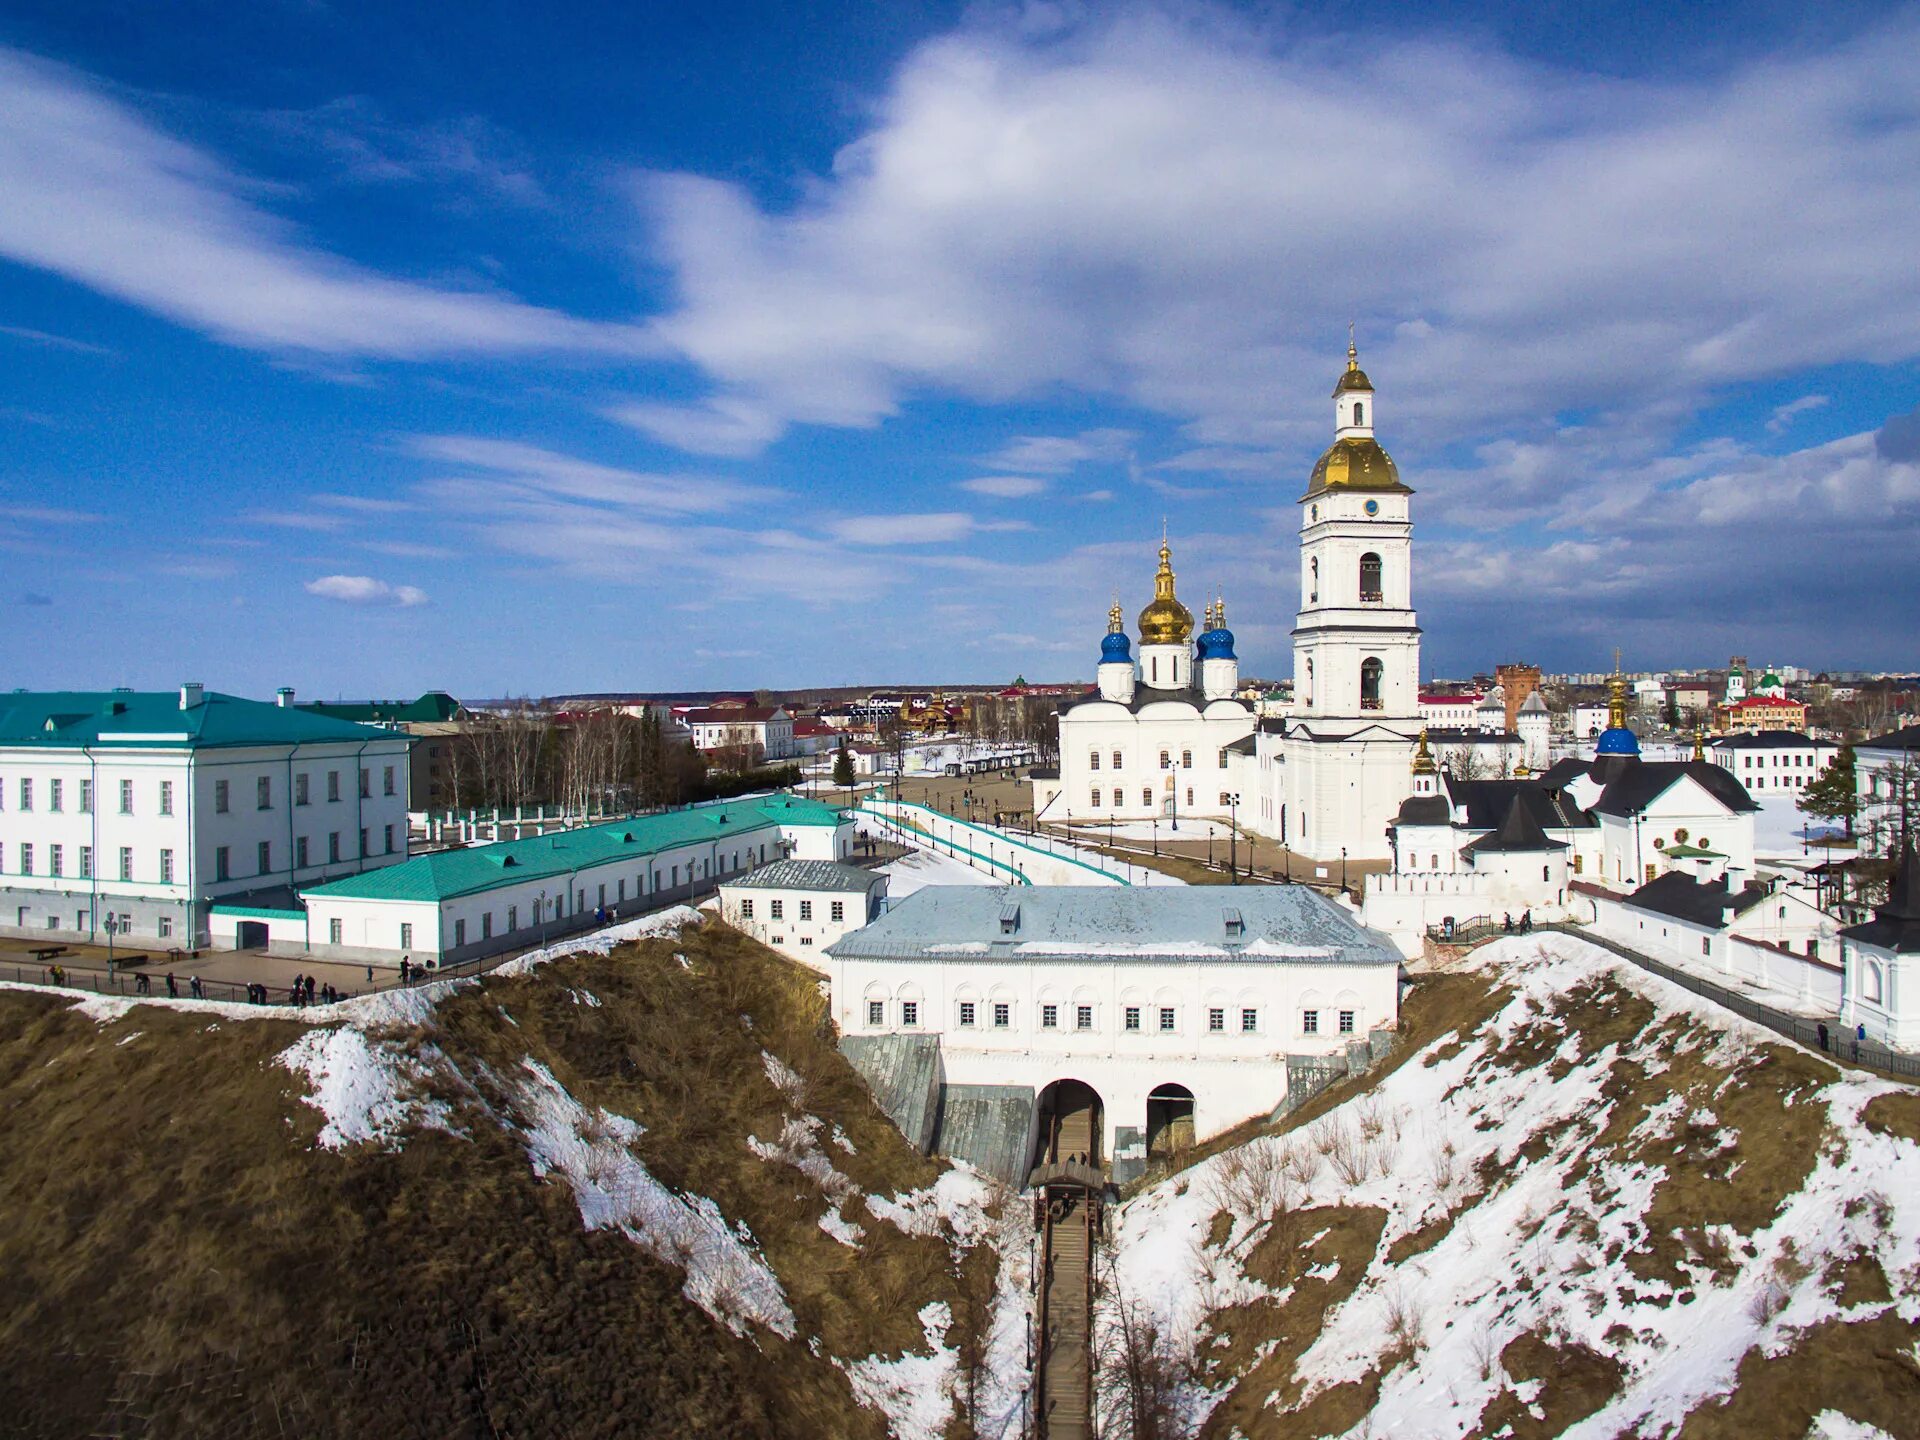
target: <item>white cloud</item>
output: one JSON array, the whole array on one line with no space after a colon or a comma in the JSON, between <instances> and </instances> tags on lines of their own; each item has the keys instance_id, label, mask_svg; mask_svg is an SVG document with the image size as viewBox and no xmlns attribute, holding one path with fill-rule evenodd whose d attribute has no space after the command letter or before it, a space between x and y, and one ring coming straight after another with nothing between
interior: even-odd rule
<instances>
[{"instance_id":1,"label":"white cloud","mask_svg":"<svg viewBox=\"0 0 1920 1440\"><path fill-rule=\"evenodd\" d=\"M409 454L468 470L485 472L497 482L583 500L641 505L674 513L714 512L776 497L779 491L710 475L637 471L578 458L525 443L462 435L421 435L404 441Z\"/></svg>"},{"instance_id":2,"label":"white cloud","mask_svg":"<svg viewBox=\"0 0 1920 1440\"><path fill-rule=\"evenodd\" d=\"M1133 432L1112 428L1086 430L1074 436L1021 436L982 460L989 466L1019 471L1047 473L1063 473L1084 462L1124 459L1134 438Z\"/></svg>"},{"instance_id":3,"label":"white cloud","mask_svg":"<svg viewBox=\"0 0 1920 1440\"><path fill-rule=\"evenodd\" d=\"M976 528L973 519L967 514L956 512L857 516L835 521L830 528L837 537L848 543L877 546L910 545L950 542L964 538Z\"/></svg>"},{"instance_id":4,"label":"white cloud","mask_svg":"<svg viewBox=\"0 0 1920 1440\"><path fill-rule=\"evenodd\" d=\"M606 417L639 430L664 443L695 454L735 457L755 455L784 432L785 422L766 408L734 396L720 395L688 406L651 402L631 402L607 408Z\"/></svg>"},{"instance_id":5,"label":"white cloud","mask_svg":"<svg viewBox=\"0 0 1920 1440\"><path fill-rule=\"evenodd\" d=\"M369 576L329 575L307 582L304 587L309 594L350 604L393 606L407 608L426 604L428 599L425 591L410 585L394 585Z\"/></svg>"},{"instance_id":6,"label":"white cloud","mask_svg":"<svg viewBox=\"0 0 1920 1440\"><path fill-rule=\"evenodd\" d=\"M1842 360L1888 363L1920 354L1920 279L1909 241L1920 223L1920 26L1902 14L1844 44L1666 79L1621 81L1523 62L1483 47L1383 37L1316 39L1296 25L1255 28L1205 8L1101 10L1044 38L988 17L918 48L901 65L867 126L787 209L763 210L741 188L690 175L651 177L640 188L679 301L652 331L709 376L719 402L750 408L763 435L781 423L872 424L924 387L991 401L1063 390L1104 394L1187 422L1195 445L1268 450L1316 443L1331 417L1319 409L1356 310L1365 359L1402 446L1520 428L1566 410L1667 404L1682 414L1728 385ZM1025 461L1048 474L1072 460L1037 449Z\"/></svg>"},{"instance_id":7,"label":"white cloud","mask_svg":"<svg viewBox=\"0 0 1920 1440\"><path fill-rule=\"evenodd\" d=\"M1767 432L1774 434L1783 433L1800 414L1827 406L1831 397L1825 394L1814 393L1805 395L1776 407L1766 425Z\"/></svg>"},{"instance_id":8,"label":"white cloud","mask_svg":"<svg viewBox=\"0 0 1920 1440\"><path fill-rule=\"evenodd\" d=\"M233 344L269 350L408 359L436 356L566 349L639 354L642 336L632 327L587 322L504 295L453 290L392 278L348 262L313 245L246 197L260 187L224 168L215 158L162 132L82 74L0 47L0 195L0 255L55 273Z\"/></svg>"},{"instance_id":9,"label":"white cloud","mask_svg":"<svg viewBox=\"0 0 1920 1440\"><path fill-rule=\"evenodd\" d=\"M1029 476L987 476L960 482L959 488L977 494L1004 499L1030 498L1044 493L1050 486L1047 480Z\"/></svg>"}]
</instances>

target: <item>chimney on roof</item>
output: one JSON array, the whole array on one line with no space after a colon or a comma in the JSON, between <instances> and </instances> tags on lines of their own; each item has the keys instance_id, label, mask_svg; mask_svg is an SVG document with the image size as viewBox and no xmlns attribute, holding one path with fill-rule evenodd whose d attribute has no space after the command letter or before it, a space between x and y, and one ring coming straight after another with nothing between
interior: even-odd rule
<instances>
[{"instance_id":1,"label":"chimney on roof","mask_svg":"<svg viewBox=\"0 0 1920 1440\"><path fill-rule=\"evenodd\" d=\"M280 687L276 692L276 703L279 708L288 708L293 705L295 693L294 687Z\"/></svg>"},{"instance_id":2,"label":"chimney on roof","mask_svg":"<svg viewBox=\"0 0 1920 1440\"><path fill-rule=\"evenodd\" d=\"M194 709L203 703L204 687L200 682L184 682L180 688L179 708L183 711Z\"/></svg>"}]
</instances>

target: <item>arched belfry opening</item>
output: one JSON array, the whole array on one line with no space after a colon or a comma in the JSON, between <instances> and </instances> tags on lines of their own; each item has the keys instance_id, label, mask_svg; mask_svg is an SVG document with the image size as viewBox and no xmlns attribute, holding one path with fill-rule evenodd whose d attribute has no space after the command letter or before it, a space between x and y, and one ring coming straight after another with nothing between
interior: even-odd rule
<instances>
[{"instance_id":1,"label":"arched belfry opening","mask_svg":"<svg viewBox=\"0 0 1920 1440\"><path fill-rule=\"evenodd\" d=\"M1379 553L1367 552L1361 556L1359 564L1359 583L1360 599L1364 602L1378 602L1383 598L1382 585L1382 562Z\"/></svg>"},{"instance_id":2,"label":"arched belfry opening","mask_svg":"<svg viewBox=\"0 0 1920 1440\"><path fill-rule=\"evenodd\" d=\"M1195 1099L1190 1089L1178 1083L1168 1083L1156 1087L1148 1096L1146 1137L1149 1160L1169 1159L1193 1147L1195 1139Z\"/></svg>"},{"instance_id":3,"label":"arched belfry opening","mask_svg":"<svg viewBox=\"0 0 1920 1440\"><path fill-rule=\"evenodd\" d=\"M1361 709L1366 710L1382 709L1381 687L1383 672L1383 665L1379 658L1370 656L1365 659L1361 667Z\"/></svg>"},{"instance_id":4,"label":"arched belfry opening","mask_svg":"<svg viewBox=\"0 0 1920 1440\"><path fill-rule=\"evenodd\" d=\"M1104 1113L1101 1097L1089 1084L1073 1079L1063 1079L1048 1085L1039 1096L1037 1132L1032 1162L1034 1168L1077 1161L1099 1170L1103 1165L1102 1144Z\"/></svg>"}]
</instances>

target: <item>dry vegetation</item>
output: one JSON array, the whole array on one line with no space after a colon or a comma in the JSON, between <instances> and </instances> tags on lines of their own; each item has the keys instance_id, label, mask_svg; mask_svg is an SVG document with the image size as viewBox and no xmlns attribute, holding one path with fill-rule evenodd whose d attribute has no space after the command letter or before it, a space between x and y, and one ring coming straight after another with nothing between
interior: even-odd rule
<instances>
[{"instance_id":1,"label":"dry vegetation","mask_svg":"<svg viewBox=\"0 0 1920 1440\"><path fill-rule=\"evenodd\" d=\"M428 1042L465 1076L510 1075L532 1055L583 1102L644 1123L635 1151L660 1181L711 1198L750 1229L799 1317L800 1340L734 1336L680 1296L681 1276L614 1231L586 1232L567 1184L539 1180L481 1088L450 1095L459 1134L410 1134L402 1149L315 1150L321 1115L301 1101L305 1082L273 1061L302 1031L279 1021L220 1021L149 1007L102 1026L48 997L0 994L0 1204L9 1220L0 1235L0 1409L8 1435L385 1436L871 1435L886 1431L830 1362L924 1347L915 1312L933 1299L951 1303L961 1354L977 1351L993 1261L975 1252L958 1274L947 1245L862 1216L867 1239L856 1252L818 1228L826 1201L813 1181L747 1150L746 1136L775 1137L790 1106L767 1078L760 1052L774 1052L803 1077L807 1108L853 1143L833 1161L863 1191L886 1195L927 1183L937 1172L890 1128L832 1045L814 977L723 929L712 926L458 993L438 1007Z\"/></svg>"}]
</instances>

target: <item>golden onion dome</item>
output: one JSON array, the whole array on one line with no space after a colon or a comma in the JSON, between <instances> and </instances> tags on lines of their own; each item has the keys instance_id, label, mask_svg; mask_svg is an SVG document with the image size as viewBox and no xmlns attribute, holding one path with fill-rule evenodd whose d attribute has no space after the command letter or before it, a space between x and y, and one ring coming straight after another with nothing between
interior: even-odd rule
<instances>
[{"instance_id":1,"label":"golden onion dome","mask_svg":"<svg viewBox=\"0 0 1920 1440\"><path fill-rule=\"evenodd\" d=\"M1346 371L1339 377L1331 398L1337 398L1343 393L1359 391L1371 393L1373 388L1369 379L1357 363L1357 348L1351 334L1350 326L1350 340Z\"/></svg>"},{"instance_id":2,"label":"golden onion dome","mask_svg":"<svg viewBox=\"0 0 1920 1440\"><path fill-rule=\"evenodd\" d=\"M1190 641L1193 630L1193 618L1190 611L1176 599L1175 578L1170 562L1170 547L1164 539L1159 554L1159 565L1155 580L1155 598L1140 612L1139 621L1141 645L1184 644Z\"/></svg>"},{"instance_id":3,"label":"golden onion dome","mask_svg":"<svg viewBox=\"0 0 1920 1440\"><path fill-rule=\"evenodd\" d=\"M1313 496L1327 490L1351 490L1410 494L1412 490L1401 482L1395 464L1384 449L1372 437L1348 437L1336 441L1320 458L1313 469L1307 494Z\"/></svg>"}]
</instances>

